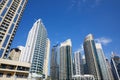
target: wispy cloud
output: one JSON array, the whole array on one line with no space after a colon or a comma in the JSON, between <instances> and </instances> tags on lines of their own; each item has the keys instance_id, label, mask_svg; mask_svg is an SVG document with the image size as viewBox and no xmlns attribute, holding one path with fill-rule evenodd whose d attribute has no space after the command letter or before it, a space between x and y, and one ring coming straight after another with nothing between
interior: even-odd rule
<instances>
[{"instance_id":1,"label":"wispy cloud","mask_svg":"<svg viewBox=\"0 0 120 80\"><path fill-rule=\"evenodd\" d=\"M101 2L102 1L104 0L71 0L71 2L70 9L75 8L79 9L79 8L88 6L89 7L91 8L92 7L98 6Z\"/></svg>"},{"instance_id":2,"label":"wispy cloud","mask_svg":"<svg viewBox=\"0 0 120 80\"><path fill-rule=\"evenodd\" d=\"M81 44L79 49L78 50L78 51L83 52L84 51L83 44Z\"/></svg>"},{"instance_id":3,"label":"wispy cloud","mask_svg":"<svg viewBox=\"0 0 120 80\"><path fill-rule=\"evenodd\" d=\"M100 43L104 45L106 45L112 42L112 39L104 37L99 38L95 39L95 41Z\"/></svg>"}]
</instances>

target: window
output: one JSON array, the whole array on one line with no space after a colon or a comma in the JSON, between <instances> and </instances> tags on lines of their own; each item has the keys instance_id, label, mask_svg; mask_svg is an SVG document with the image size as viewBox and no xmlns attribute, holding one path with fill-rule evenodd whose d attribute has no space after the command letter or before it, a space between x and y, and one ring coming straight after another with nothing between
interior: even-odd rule
<instances>
[{"instance_id":1,"label":"window","mask_svg":"<svg viewBox=\"0 0 120 80\"><path fill-rule=\"evenodd\" d=\"M0 73L0 77L3 77L3 73Z\"/></svg>"},{"instance_id":2,"label":"window","mask_svg":"<svg viewBox=\"0 0 120 80\"><path fill-rule=\"evenodd\" d=\"M12 24L9 30L10 35L14 27L14 24Z\"/></svg>"},{"instance_id":3,"label":"window","mask_svg":"<svg viewBox=\"0 0 120 80\"><path fill-rule=\"evenodd\" d=\"M7 35L7 36L4 42L2 47L5 47L7 45L10 35Z\"/></svg>"},{"instance_id":4,"label":"window","mask_svg":"<svg viewBox=\"0 0 120 80\"><path fill-rule=\"evenodd\" d=\"M2 16L4 16L7 10L7 8L5 8L1 15Z\"/></svg>"},{"instance_id":5,"label":"window","mask_svg":"<svg viewBox=\"0 0 120 80\"><path fill-rule=\"evenodd\" d=\"M22 8L21 5L18 10L18 12L19 14Z\"/></svg>"},{"instance_id":6,"label":"window","mask_svg":"<svg viewBox=\"0 0 120 80\"><path fill-rule=\"evenodd\" d=\"M0 16L0 21L1 23L2 19Z\"/></svg>"},{"instance_id":7,"label":"window","mask_svg":"<svg viewBox=\"0 0 120 80\"><path fill-rule=\"evenodd\" d=\"M11 74L9 73L5 76L7 77L11 77Z\"/></svg>"},{"instance_id":8,"label":"window","mask_svg":"<svg viewBox=\"0 0 120 80\"><path fill-rule=\"evenodd\" d=\"M12 1L13 0L9 0L7 6L9 7Z\"/></svg>"},{"instance_id":9,"label":"window","mask_svg":"<svg viewBox=\"0 0 120 80\"><path fill-rule=\"evenodd\" d=\"M0 49L0 57L1 57L4 51L4 49Z\"/></svg>"},{"instance_id":10,"label":"window","mask_svg":"<svg viewBox=\"0 0 120 80\"><path fill-rule=\"evenodd\" d=\"M14 21L15 23L18 17L18 14L17 13L14 19Z\"/></svg>"}]
</instances>

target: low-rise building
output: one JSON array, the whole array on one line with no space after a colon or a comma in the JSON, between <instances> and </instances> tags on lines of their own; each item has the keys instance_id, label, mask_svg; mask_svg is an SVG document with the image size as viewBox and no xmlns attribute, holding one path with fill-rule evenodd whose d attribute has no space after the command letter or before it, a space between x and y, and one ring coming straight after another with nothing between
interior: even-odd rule
<instances>
[{"instance_id":1,"label":"low-rise building","mask_svg":"<svg viewBox=\"0 0 120 80\"><path fill-rule=\"evenodd\" d=\"M31 67L30 63L15 61L11 60L3 59L0 58L0 80L27 80L29 73L30 65Z\"/></svg>"}]
</instances>

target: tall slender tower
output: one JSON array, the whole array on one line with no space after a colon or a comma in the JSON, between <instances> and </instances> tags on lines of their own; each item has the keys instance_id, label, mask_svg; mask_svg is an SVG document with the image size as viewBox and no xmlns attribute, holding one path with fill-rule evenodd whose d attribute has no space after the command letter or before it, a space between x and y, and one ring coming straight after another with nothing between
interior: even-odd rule
<instances>
[{"instance_id":1,"label":"tall slender tower","mask_svg":"<svg viewBox=\"0 0 120 80\"><path fill-rule=\"evenodd\" d=\"M50 75L52 80L59 80L59 62L58 64L59 58L59 48L58 44L52 47L51 59L50 70Z\"/></svg>"},{"instance_id":2,"label":"tall slender tower","mask_svg":"<svg viewBox=\"0 0 120 80\"><path fill-rule=\"evenodd\" d=\"M92 34L89 34L85 39L84 43L84 47L86 62L88 70L88 73L92 75L94 75L95 79L97 80L101 80L99 68L98 61L98 57L96 49L94 40Z\"/></svg>"},{"instance_id":3,"label":"tall slender tower","mask_svg":"<svg viewBox=\"0 0 120 80\"><path fill-rule=\"evenodd\" d=\"M106 60L102 47L100 43L96 43L96 47L99 61L100 71L102 76L101 79L104 80L114 80L112 79L111 78L107 65Z\"/></svg>"},{"instance_id":4,"label":"tall slender tower","mask_svg":"<svg viewBox=\"0 0 120 80\"><path fill-rule=\"evenodd\" d=\"M11 44L15 35L16 31L18 27L18 25L22 16L23 12L27 2L27 0L0 0L0 57L3 58L7 58L7 55L9 51L10 47Z\"/></svg>"},{"instance_id":5,"label":"tall slender tower","mask_svg":"<svg viewBox=\"0 0 120 80\"><path fill-rule=\"evenodd\" d=\"M82 75L83 74L83 70L82 59L80 52L81 51L76 51L74 54L74 65L75 71L75 75Z\"/></svg>"},{"instance_id":6,"label":"tall slender tower","mask_svg":"<svg viewBox=\"0 0 120 80\"><path fill-rule=\"evenodd\" d=\"M31 67L30 71L31 75L30 76L35 78L38 77L42 77L43 73L44 75L43 71L44 63L44 58L47 51L46 52L47 48L46 50L47 33L46 29L43 24L41 20L39 18L34 24L28 35L28 38L26 43L25 50L24 62L28 62L31 63Z\"/></svg>"},{"instance_id":7,"label":"tall slender tower","mask_svg":"<svg viewBox=\"0 0 120 80\"><path fill-rule=\"evenodd\" d=\"M115 80L114 79L112 72L111 66L108 59L106 59L107 66L110 76L111 80Z\"/></svg>"},{"instance_id":8,"label":"tall slender tower","mask_svg":"<svg viewBox=\"0 0 120 80\"><path fill-rule=\"evenodd\" d=\"M49 38L47 38L46 47L46 52L44 56L44 63L43 74L45 74L45 79L47 79L48 73L48 63L49 59L50 47L50 42Z\"/></svg>"},{"instance_id":9,"label":"tall slender tower","mask_svg":"<svg viewBox=\"0 0 120 80\"><path fill-rule=\"evenodd\" d=\"M115 80L120 80L120 56L116 56L113 52L111 59L111 64L113 75Z\"/></svg>"},{"instance_id":10,"label":"tall slender tower","mask_svg":"<svg viewBox=\"0 0 120 80\"><path fill-rule=\"evenodd\" d=\"M72 50L72 44L70 39L66 40L65 42L61 43L60 48L60 62L59 75L60 75L59 78L61 80L70 80L72 77L72 56L71 58Z\"/></svg>"}]
</instances>

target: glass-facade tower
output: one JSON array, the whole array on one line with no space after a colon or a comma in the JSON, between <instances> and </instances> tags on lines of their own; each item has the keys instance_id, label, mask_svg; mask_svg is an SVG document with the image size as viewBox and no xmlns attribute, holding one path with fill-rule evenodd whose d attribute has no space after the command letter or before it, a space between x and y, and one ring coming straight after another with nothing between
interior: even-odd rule
<instances>
[{"instance_id":1,"label":"glass-facade tower","mask_svg":"<svg viewBox=\"0 0 120 80\"><path fill-rule=\"evenodd\" d=\"M59 71L59 80L68 80L72 79L72 55L71 57L72 51L72 44L70 39L69 39L64 42L60 44L60 64L59 68L60 66Z\"/></svg>"},{"instance_id":2,"label":"glass-facade tower","mask_svg":"<svg viewBox=\"0 0 120 80\"><path fill-rule=\"evenodd\" d=\"M111 64L113 75L115 80L120 80L120 56L118 56L113 53L111 59Z\"/></svg>"},{"instance_id":3,"label":"glass-facade tower","mask_svg":"<svg viewBox=\"0 0 120 80\"><path fill-rule=\"evenodd\" d=\"M95 44L93 37L93 36L94 35L90 34L85 38L84 43L84 49L85 55L86 63L88 70L88 74L94 75L95 79L96 80L101 80L100 73L99 62L98 64L99 60L98 62L98 57L96 49Z\"/></svg>"},{"instance_id":4,"label":"glass-facade tower","mask_svg":"<svg viewBox=\"0 0 120 80\"><path fill-rule=\"evenodd\" d=\"M0 57L3 58L7 58L7 55L9 51L11 43L12 43L14 37L16 32L21 18L25 7L26 6L27 0L0 0Z\"/></svg>"},{"instance_id":5,"label":"glass-facade tower","mask_svg":"<svg viewBox=\"0 0 120 80\"><path fill-rule=\"evenodd\" d=\"M58 64L59 58L59 48L58 44L52 47L51 59L50 70L50 75L52 80L59 80L59 62Z\"/></svg>"},{"instance_id":6,"label":"glass-facade tower","mask_svg":"<svg viewBox=\"0 0 120 80\"><path fill-rule=\"evenodd\" d=\"M102 47L100 43L96 43L96 47L98 56L100 69L101 73L101 79L104 80L114 80L112 79L111 78L110 73L109 73L107 65L105 55L104 57L104 53Z\"/></svg>"}]
</instances>

